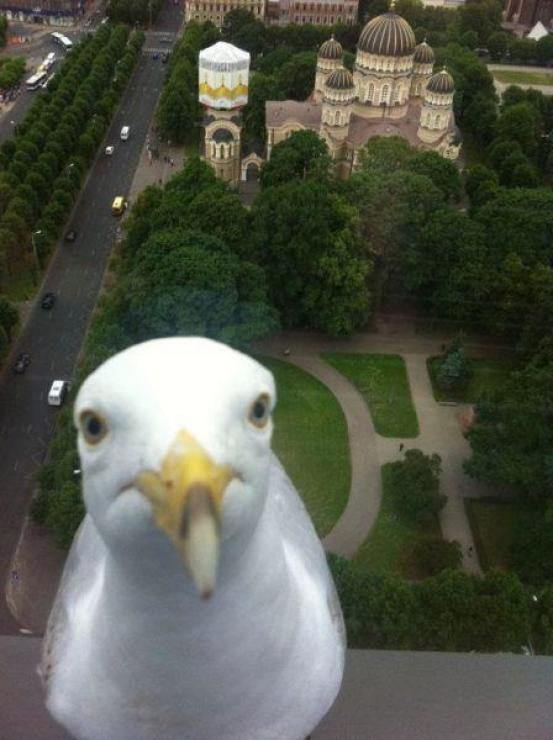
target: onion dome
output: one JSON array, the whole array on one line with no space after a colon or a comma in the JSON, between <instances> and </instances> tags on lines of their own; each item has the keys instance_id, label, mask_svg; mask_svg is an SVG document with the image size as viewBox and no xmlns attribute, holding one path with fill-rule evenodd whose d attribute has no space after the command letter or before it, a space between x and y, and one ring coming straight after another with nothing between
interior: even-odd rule
<instances>
[{"instance_id":1,"label":"onion dome","mask_svg":"<svg viewBox=\"0 0 553 740\"><path fill-rule=\"evenodd\" d=\"M343 90L354 89L354 82L353 77L350 71L343 67L340 67L332 72L327 78L324 85L328 88L338 90Z\"/></svg>"},{"instance_id":2,"label":"onion dome","mask_svg":"<svg viewBox=\"0 0 553 740\"><path fill-rule=\"evenodd\" d=\"M358 49L363 52L383 56L403 57L413 53L416 43L415 35L410 25L400 16L394 12L390 11L369 21L363 29L358 42Z\"/></svg>"},{"instance_id":3,"label":"onion dome","mask_svg":"<svg viewBox=\"0 0 553 740\"><path fill-rule=\"evenodd\" d=\"M435 56L432 48L424 41L415 47L414 56L414 62L421 64L433 64L435 61Z\"/></svg>"},{"instance_id":4,"label":"onion dome","mask_svg":"<svg viewBox=\"0 0 553 740\"><path fill-rule=\"evenodd\" d=\"M332 60L338 60L342 58L343 54L343 50L341 44L337 41L335 39L333 34L330 39L324 42L319 49L318 56L325 59Z\"/></svg>"},{"instance_id":5,"label":"onion dome","mask_svg":"<svg viewBox=\"0 0 553 740\"><path fill-rule=\"evenodd\" d=\"M448 94L454 92L454 80L444 67L440 72L433 75L429 80L426 89L429 92L441 94Z\"/></svg>"}]
</instances>

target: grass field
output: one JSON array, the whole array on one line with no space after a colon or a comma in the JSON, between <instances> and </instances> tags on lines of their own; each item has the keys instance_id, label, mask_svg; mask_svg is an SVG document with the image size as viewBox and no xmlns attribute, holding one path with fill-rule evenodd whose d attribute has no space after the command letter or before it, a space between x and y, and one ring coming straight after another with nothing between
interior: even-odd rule
<instances>
[{"instance_id":1,"label":"grass field","mask_svg":"<svg viewBox=\"0 0 553 740\"><path fill-rule=\"evenodd\" d=\"M472 530L481 565L484 569L497 568L506 571L510 569L510 549L515 523L521 520L527 520L529 524L536 516L543 518L543 514L534 506L522 501L504 501L495 499L485 498L483 499L465 499L465 507Z\"/></svg>"},{"instance_id":2,"label":"grass field","mask_svg":"<svg viewBox=\"0 0 553 740\"><path fill-rule=\"evenodd\" d=\"M440 388L436 381L436 374L438 369L440 358L432 357L427 359L427 366L433 390L434 396L437 401L455 401L469 403L475 403L485 391L490 391L500 387L508 380L510 372L516 369L516 364L509 360L498 360L476 359L472 360L474 373L467 387L459 391L452 390L446 391Z\"/></svg>"},{"instance_id":3,"label":"grass field","mask_svg":"<svg viewBox=\"0 0 553 740\"><path fill-rule=\"evenodd\" d=\"M514 84L543 85L549 85L553 86L553 70L549 72L520 71L510 70L490 70L494 78L503 83Z\"/></svg>"},{"instance_id":4,"label":"grass field","mask_svg":"<svg viewBox=\"0 0 553 740\"><path fill-rule=\"evenodd\" d=\"M408 578L420 578L423 574L418 573L410 557L412 546L422 538L429 536L441 536L441 530L437 518L433 522L422 524L415 524L399 516L395 513L392 501L390 463L381 467L383 493L382 502L376 522L369 536L356 555L354 563L367 572L395 574Z\"/></svg>"},{"instance_id":5,"label":"grass field","mask_svg":"<svg viewBox=\"0 0 553 740\"><path fill-rule=\"evenodd\" d=\"M332 528L346 506L349 493L351 473L348 438L345 417L336 399L324 385L307 373L296 367L283 361L263 357L258 359L274 374L277 386L278 401L274 416L275 428L273 440L273 447L302 497L320 536L326 535Z\"/></svg>"},{"instance_id":6,"label":"grass field","mask_svg":"<svg viewBox=\"0 0 553 740\"><path fill-rule=\"evenodd\" d=\"M4 294L10 301L18 302L26 300L32 296L36 289L34 278L34 274L32 269L23 269L23 268L11 275L6 283Z\"/></svg>"},{"instance_id":7,"label":"grass field","mask_svg":"<svg viewBox=\"0 0 553 740\"><path fill-rule=\"evenodd\" d=\"M383 437L415 438L420 433L415 409L412 402L410 389L404 361L400 356L384 354L351 354L329 353L322 355L324 359L356 386L363 396L369 408L376 431Z\"/></svg>"}]
</instances>

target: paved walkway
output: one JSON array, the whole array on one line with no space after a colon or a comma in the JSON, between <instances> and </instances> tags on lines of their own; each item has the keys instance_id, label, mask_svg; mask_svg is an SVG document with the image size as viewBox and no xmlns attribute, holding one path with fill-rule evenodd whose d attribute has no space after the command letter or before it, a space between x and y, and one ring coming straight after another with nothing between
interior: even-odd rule
<instances>
[{"instance_id":1,"label":"paved walkway","mask_svg":"<svg viewBox=\"0 0 553 740\"><path fill-rule=\"evenodd\" d=\"M382 495L380 465L377 450L377 439L371 417L360 393L339 373L317 356L312 354L295 354L288 358L291 362L317 378L329 388L339 402L346 419L349 443L351 466L351 482L347 504L339 520L324 541L325 548L329 551L347 558L352 558L366 538L377 517Z\"/></svg>"},{"instance_id":2,"label":"paved walkway","mask_svg":"<svg viewBox=\"0 0 553 740\"><path fill-rule=\"evenodd\" d=\"M285 332L260 344L258 351L282 358L284 349L290 349L287 359L321 380L335 395L343 410L347 421L351 460L351 488L346 509L323 543L328 550L346 557L353 557L368 535L378 513L382 494L380 474L381 465L402 458L399 444L404 443L405 448L416 447L427 454L438 453L442 459L442 490L449 497L440 517L443 535L448 540L456 540L461 544L464 570L477 574L481 573L473 538L464 507L464 497L482 495L488 492L486 487L469 478L463 471L463 461L470 455L470 448L463 434L463 424L470 406L464 405L444 405L435 401L426 367L426 358L441 351L443 340L417 337L410 333L391 335L365 333L346 339L333 340L314 333ZM376 434L364 400L352 384L322 360L318 354L332 352L382 352L400 354L405 360L413 400L419 421L420 435L413 439L385 438ZM469 343L467 347L472 356L497 356L502 354L501 348Z\"/></svg>"}]
</instances>

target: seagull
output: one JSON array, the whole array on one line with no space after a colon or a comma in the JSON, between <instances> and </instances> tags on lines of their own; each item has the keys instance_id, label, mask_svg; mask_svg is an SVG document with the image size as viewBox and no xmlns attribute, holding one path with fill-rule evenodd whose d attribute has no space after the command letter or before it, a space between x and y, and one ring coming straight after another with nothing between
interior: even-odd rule
<instances>
[{"instance_id":1,"label":"seagull","mask_svg":"<svg viewBox=\"0 0 553 740\"><path fill-rule=\"evenodd\" d=\"M218 342L196 336L156 339L129 348L106 361L81 385L74 407L86 515L72 546L47 627L40 670L49 712L74 738L95 740L304 740L332 706L341 685L345 656L345 630L340 606L319 538L296 490L270 447L276 396L273 376L255 360Z\"/></svg>"}]
</instances>

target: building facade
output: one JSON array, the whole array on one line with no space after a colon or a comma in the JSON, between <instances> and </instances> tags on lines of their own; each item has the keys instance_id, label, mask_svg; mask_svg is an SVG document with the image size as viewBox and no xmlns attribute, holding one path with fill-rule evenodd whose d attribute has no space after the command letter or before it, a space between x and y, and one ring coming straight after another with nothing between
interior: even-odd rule
<instances>
[{"instance_id":1,"label":"building facade","mask_svg":"<svg viewBox=\"0 0 553 740\"><path fill-rule=\"evenodd\" d=\"M342 47L332 38L321 46L318 56L314 91L306 102L288 101L266 101L267 155L269 159L273 147L298 130L314 130L325 140L336 165L336 171L344 177L348 176L358 163L359 152L373 136L402 136L413 146L425 150L433 150L450 159L457 158L460 147L459 133L453 117L454 81L445 69L433 74L434 54L428 43L416 44L414 32L408 23L395 12L391 11L369 21L360 35L353 73L344 68Z\"/></svg>"},{"instance_id":2,"label":"building facade","mask_svg":"<svg viewBox=\"0 0 553 740\"><path fill-rule=\"evenodd\" d=\"M257 19L264 20L265 14L265 0L186 0L185 7L185 23L194 20L200 22L212 21L218 28L222 27L226 13L236 9L245 9L251 11Z\"/></svg>"},{"instance_id":3,"label":"building facade","mask_svg":"<svg viewBox=\"0 0 553 740\"><path fill-rule=\"evenodd\" d=\"M331 26L338 23L352 25L357 22L358 6L358 0L268 0L266 14L267 23L282 25L295 24L299 25L310 24Z\"/></svg>"},{"instance_id":4,"label":"building facade","mask_svg":"<svg viewBox=\"0 0 553 740\"><path fill-rule=\"evenodd\" d=\"M539 20L548 30L553 31L553 0L508 0L505 8L504 17L506 25L527 29L533 27Z\"/></svg>"},{"instance_id":5,"label":"building facade","mask_svg":"<svg viewBox=\"0 0 553 740\"><path fill-rule=\"evenodd\" d=\"M10 21L32 23L55 26L70 26L76 23L82 16L86 9L90 4L91 0L43 0L39 3L35 0L10 0L12 1L0 4L0 11Z\"/></svg>"},{"instance_id":6,"label":"building facade","mask_svg":"<svg viewBox=\"0 0 553 740\"><path fill-rule=\"evenodd\" d=\"M250 58L250 54L226 42L219 42L200 52L198 68L199 80L199 99L204 109L204 157L206 162L210 164L219 178L235 185L241 178L241 169L242 147L241 138L242 120L241 109L247 104Z\"/></svg>"}]
</instances>

